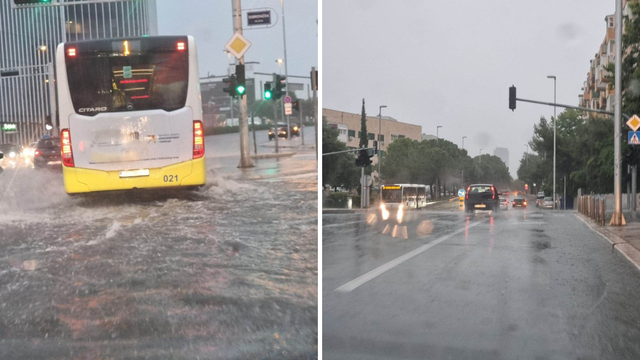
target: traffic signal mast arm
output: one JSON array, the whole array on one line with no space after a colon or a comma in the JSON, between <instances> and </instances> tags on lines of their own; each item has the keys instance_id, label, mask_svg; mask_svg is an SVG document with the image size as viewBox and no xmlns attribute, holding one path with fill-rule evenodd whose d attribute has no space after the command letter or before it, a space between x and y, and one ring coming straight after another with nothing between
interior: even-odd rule
<instances>
[{"instance_id":1,"label":"traffic signal mast arm","mask_svg":"<svg viewBox=\"0 0 640 360\"><path fill-rule=\"evenodd\" d=\"M376 148L375 147L371 147L369 148L360 148L352 149L341 151L326 153L321 154L324 155L331 155L343 153L352 152L358 152L362 150L376 150Z\"/></svg>"},{"instance_id":2,"label":"traffic signal mast arm","mask_svg":"<svg viewBox=\"0 0 640 360\"><path fill-rule=\"evenodd\" d=\"M515 97L515 89L513 92L513 102L517 101L526 102L544 105L573 109L589 112L605 114L609 115L614 116L614 112L612 111L593 109L569 105L550 102L546 102L526 99L519 98ZM622 116L627 119L631 118L623 112ZM510 91L510 103L511 101L511 93ZM515 106L511 109L514 110Z\"/></svg>"}]
</instances>

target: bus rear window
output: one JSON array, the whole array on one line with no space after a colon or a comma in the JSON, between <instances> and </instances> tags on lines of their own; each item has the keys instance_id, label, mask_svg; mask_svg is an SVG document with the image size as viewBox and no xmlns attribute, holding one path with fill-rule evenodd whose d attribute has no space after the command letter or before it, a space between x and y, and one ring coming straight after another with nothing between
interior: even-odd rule
<instances>
[{"instance_id":1,"label":"bus rear window","mask_svg":"<svg viewBox=\"0 0 640 360\"><path fill-rule=\"evenodd\" d=\"M137 111L159 109L172 112L185 106L188 89L188 52L164 51L142 52L125 56L116 52L94 51L80 53L75 57L66 61L70 93L74 108L78 114L91 116L103 112Z\"/></svg>"}]
</instances>

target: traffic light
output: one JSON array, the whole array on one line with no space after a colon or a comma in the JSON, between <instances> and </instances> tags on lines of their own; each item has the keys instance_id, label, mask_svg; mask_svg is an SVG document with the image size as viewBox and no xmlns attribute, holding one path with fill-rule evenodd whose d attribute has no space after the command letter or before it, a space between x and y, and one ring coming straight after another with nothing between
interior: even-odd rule
<instances>
[{"instance_id":1,"label":"traffic light","mask_svg":"<svg viewBox=\"0 0 640 360\"><path fill-rule=\"evenodd\" d=\"M235 75L236 79L236 83L235 87L236 91L236 95L240 96L241 98L246 92L246 86L245 69L245 65L243 64L240 64L236 65L236 71Z\"/></svg>"},{"instance_id":2,"label":"traffic light","mask_svg":"<svg viewBox=\"0 0 640 360\"><path fill-rule=\"evenodd\" d=\"M360 166L365 167L369 165L371 165L372 162L370 158L374 156L373 155L369 155L367 150L365 149L361 149L358 157L356 160L356 166Z\"/></svg>"},{"instance_id":3,"label":"traffic light","mask_svg":"<svg viewBox=\"0 0 640 360\"><path fill-rule=\"evenodd\" d=\"M272 83L270 82L266 82L264 86L264 91L263 98L266 100L271 100L273 96L272 93Z\"/></svg>"},{"instance_id":4,"label":"traffic light","mask_svg":"<svg viewBox=\"0 0 640 360\"><path fill-rule=\"evenodd\" d=\"M231 97L235 97L237 94L237 80L235 75L232 75L227 78L223 78L223 84L224 82L225 86L223 89L224 92L228 93Z\"/></svg>"},{"instance_id":5,"label":"traffic light","mask_svg":"<svg viewBox=\"0 0 640 360\"><path fill-rule=\"evenodd\" d=\"M293 102L292 107L294 109L298 111L300 111L300 102L301 101L297 100Z\"/></svg>"},{"instance_id":6,"label":"traffic light","mask_svg":"<svg viewBox=\"0 0 640 360\"><path fill-rule=\"evenodd\" d=\"M512 111L516 109L516 87L512 85L509 89L509 109L513 110Z\"/></svg>"},{"instance_id":7,"label":"traffic light","mask_svg":"<svg viewBox=\"0 0 640 360\"><path fill-rule=\"evenodd\" d=\"M286 91L286 77L281 75L275 75L275 88L273 91L273 97L276 101L277 100L281 98L285 95Z\"/></svg>"},{"instance_id":8,"label":"traffic light","mask_svg":"<svg viewBox=\"0 0 640 360\"><path fill-rule=\"evenodd\" d=\"M318 70L313 70L315 71L311 71L310 75L312 86L317 92L318 88Z\"/></svg>"}]
</instances>

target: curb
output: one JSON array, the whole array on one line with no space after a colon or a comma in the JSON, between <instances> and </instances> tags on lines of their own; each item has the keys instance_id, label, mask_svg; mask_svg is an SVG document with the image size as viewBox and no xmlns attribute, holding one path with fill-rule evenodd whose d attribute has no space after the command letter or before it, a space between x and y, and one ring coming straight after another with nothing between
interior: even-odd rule
<instances>
[{"instance_id":1,"label":"curb","mask_svg":"<svg viewBox=\"0 0 640 360\"><path fill-rule=\"evenodd\" d=\"M286 153L261 154L255 155L251 155L252 160L253 159L267 159L274 158L291 157L295 155L297 153L293 152L284 152Z\"/></svg>"},{"instance_id":2,"label":"curb","mask_svg":"<svg viewBox=\"0 0 640 360\"><path fill-rule=\"evenodd\" d=\"M352 214L356 213L356 210L354 209L323 209L322 212L322 214Z\"/></svg>"},{"instance_id":3,"label":"curb","mask_svg":"<svg viewBox=\"0 0 640 360\"><path fill-rule=\"evenodd\" d=\"M612 248L617 250L639 270L640 270L640 251L635 248L623 239L618 236L605 228L601 228L597 227L589 221L587 219L585 216L577 212L573 214L593 231L597 233L609 242L612 246Z\"/></svg>"}]
</instances>

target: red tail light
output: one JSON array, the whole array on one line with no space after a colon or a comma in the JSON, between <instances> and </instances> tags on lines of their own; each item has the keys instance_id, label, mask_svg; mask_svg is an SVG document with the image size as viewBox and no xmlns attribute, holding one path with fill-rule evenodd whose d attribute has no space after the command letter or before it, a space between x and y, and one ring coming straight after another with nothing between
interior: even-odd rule
<instances>
[{"instance_id":1,"label":"red tail light","mask_svg":"<svg viewBox=\"0 0 640 360\"><path fill-rule=\"evenodd\" d=\"M528 202L524 201L524 205L527 205L527 203Z\"/></svg>"},{"instance_id":2,"label":"red tail light","mask_svg":"<svg viewBox=\"0 0 640 360\"><path fill-rule=\"evenodd\" d=\"M471 188L469 185L466 191L466 199L469 199L469 193L471 189Z\"/></svg>"},{"instance_id":3,"label":"red tail light","mask_svg":"<svg viewBox=\"0 0 640 360\"><path fill-rule=\"evenodd\" d=\"M70 167L74 167L74 161L72 152L72 148L69 129L63 129L61 132L61 143L62 161L65 166Z\"/></svg>"},{"instance_id":4,"label":"red tail light","mask_svg":"<svg viewBox=\"0 0 640 360\"><path fill-rule=\"evenodd\" d=\"M205 152L204 143L203 125L201 121L195 120L193 123L193 159L197 159L203 157Z\"/></svg>"},{"instance_id":5,"label":"red tail light","mask_svg":"<svg viewBox=\"0 0 640 360\"><path fill-rule=\"evenodd\" d=\"M76 55L76 49L74 48L68 48L68 56L71 57L75 57Z\"/></svg>"},{"instance_id":6,"label":"red tail light","mask_svg":"<svg viewBox=\"0 0 640 360\"><path fill-rule=\"evenodd\" d=\"M186 46L184 42L178 42L177 45L177 50L182 51L184 51L186 48Z\"/></svg>"},{"instance_id":7,"label":"red tail light","mask_svg":"<svg viewBox=\"0 0 640 360\"><path fill-rule=\"evenodd\" d=\"M495 189L492 185L491 187L492 193L492 199L495 199Z\"/></svg>"},{"instance_id":8,"label":"red tail light","mask_svg":"<svg viewBox=\"0 0 640 360\"><path fill-rule=\"evenodd\" d=\"M37 157L41 155L41 152L39 150L35 150L34 155L34 157Z\"/></svg>"}]
</instances>

